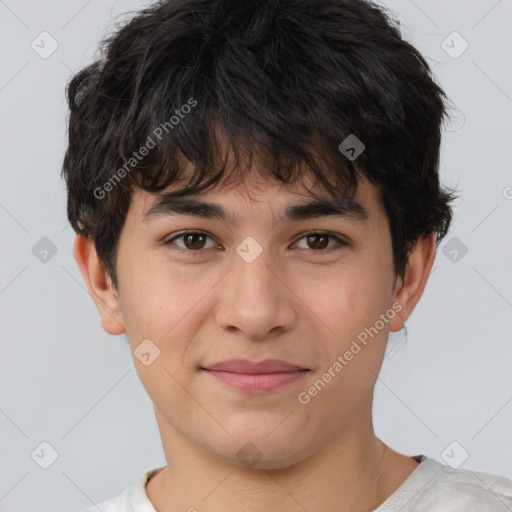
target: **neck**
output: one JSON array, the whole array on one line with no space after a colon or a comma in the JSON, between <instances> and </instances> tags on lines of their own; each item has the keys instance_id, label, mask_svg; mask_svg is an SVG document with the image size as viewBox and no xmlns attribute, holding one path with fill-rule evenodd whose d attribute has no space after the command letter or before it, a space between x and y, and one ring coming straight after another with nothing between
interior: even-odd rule
<instances>
[{"instance_id":1,"label":"neck","mask_svg":"<svg viewBox=\"0 0 512 512\"><path fill-rule=\"evenodd\" d=\"M418 466L416 462L387 448L374 434L371 416L371 401L348 428L332 442L313 454L291 465L266 469L258 469L242 466L205 450L180 434L155 410L163 442L167 465L147 483L146 492L156 510L189 510L193 507L210 512L233 510L256 511L278 509L284 512L303 510L345 511L370 510L378 507L403 481Z\"/></svg>"}]
</instances>

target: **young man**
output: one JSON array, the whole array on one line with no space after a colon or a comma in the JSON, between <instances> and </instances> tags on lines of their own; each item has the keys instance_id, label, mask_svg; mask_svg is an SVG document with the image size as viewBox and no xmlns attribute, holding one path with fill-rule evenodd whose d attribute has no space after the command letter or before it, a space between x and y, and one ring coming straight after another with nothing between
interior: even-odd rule
<instances>
[{"instance_id":1,"label":"young man","mask_svg":"<svg viewBox=\"0 0 512 512\"><path fill-rule=\"evenodd\" d=\"M440 187L438 172L441 125L446 114L445 97L421 55L404 40L383 9L363 0L166 0L144 10L104 42L102 58L76 75L69 85L69 143L62 171L68 185L68 217L77 234L74 254L107 333L126 334L142 384L152 400L168 465L147 471L119 497L91 508L111 512L278 510L283 511L504 511L512 509L512 482L503 477L445 466L423 455L407 456L387 447L372 431L372 397L390 331L400 330L422 296L439 243L450 227L452 194Z\"/></svg>"}]
</instances>

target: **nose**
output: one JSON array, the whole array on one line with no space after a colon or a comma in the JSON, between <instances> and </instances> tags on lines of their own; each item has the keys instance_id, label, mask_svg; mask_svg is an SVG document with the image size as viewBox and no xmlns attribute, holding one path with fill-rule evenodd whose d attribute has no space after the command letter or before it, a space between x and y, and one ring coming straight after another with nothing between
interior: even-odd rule
<instances>
[{"instance_id":1,"label":"nose","mask_svg":"<svg viewBox=\"0 0 512 512\"><path fill-rule=\"evenodd\" d=\"M219 298L219 302L216 308L216 320L222 328L233 333L241 334L251 340L264 340L278 335L293 328L294 324L297 320L297 299L278 266L272 263L265 250L257 259L249 263L237 255L234 258L233 268L222 282Z\"/></svg>"}]
</instances>

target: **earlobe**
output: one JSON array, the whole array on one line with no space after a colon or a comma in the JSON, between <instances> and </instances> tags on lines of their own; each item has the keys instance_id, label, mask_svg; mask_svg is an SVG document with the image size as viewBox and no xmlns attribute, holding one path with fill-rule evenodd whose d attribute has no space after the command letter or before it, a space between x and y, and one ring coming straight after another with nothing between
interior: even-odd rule
<instances>
[{"instance_id":1,"label":"earlobe","mask_svg":"<svg viewBox=\"0 0 512 512\"><path fill-rule=\"evenodd\" d=\"M436 254L436 232L420 238L412 250L409 256L404 278L399 278L396 283L393 298L393 303L399 303L401 307L400 310L390 323L390 330L394 332L399 331L403 326L403 324L412 313L416 305L419 301L425 288Z\"/></svg>"},{"instance_id":2,"label":"earlobe","mask_svg":"<svg viewBox=\"0 0 512 512\"><path fill-rule=\"evenodd\" d=\"M78 265L90 294L99 312L103 329L110 334L115 335L122 334L126 332L124 321L122 317L118 293L113 286L110 278L98 256L92 239L77 234L75 240L73 248L73 254Z\"/></svg>"}]
</instances>

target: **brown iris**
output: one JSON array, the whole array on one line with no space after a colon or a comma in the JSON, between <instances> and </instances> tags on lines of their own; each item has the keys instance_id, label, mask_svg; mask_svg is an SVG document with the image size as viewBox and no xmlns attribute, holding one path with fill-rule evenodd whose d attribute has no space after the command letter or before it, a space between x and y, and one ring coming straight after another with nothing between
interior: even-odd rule
<instances>
[{"instance_id":1,"label":"brown iris","mask_svg":"<svg viewBox=\"0 0 512 512\"><path fill-rule=\"evenodd\" d=\"M206 237L204 234L198 233L189 233L191 234L183 235L183 237L185 241L185 245L188 249L193 250L197 250L201 249L204 245L204 244ZM197 241L198 238L203 239L198 242Z\"/></svg>"},{"instance_id":2,"label":"brown iris","mask_svg":"<svg viewBox=\"0 0 512 512\"><path fill-rule=\"evenodd\" d=\"M311 248L321 249L325 249L326 246L327 248L328 242L328 235L322 234L312 234L308 236L307 237L308 244L314 243L312 244L317 246ZM319 243L314 241L320 239L322 239L322 242Z\"/></svg>"}]
</instances>

